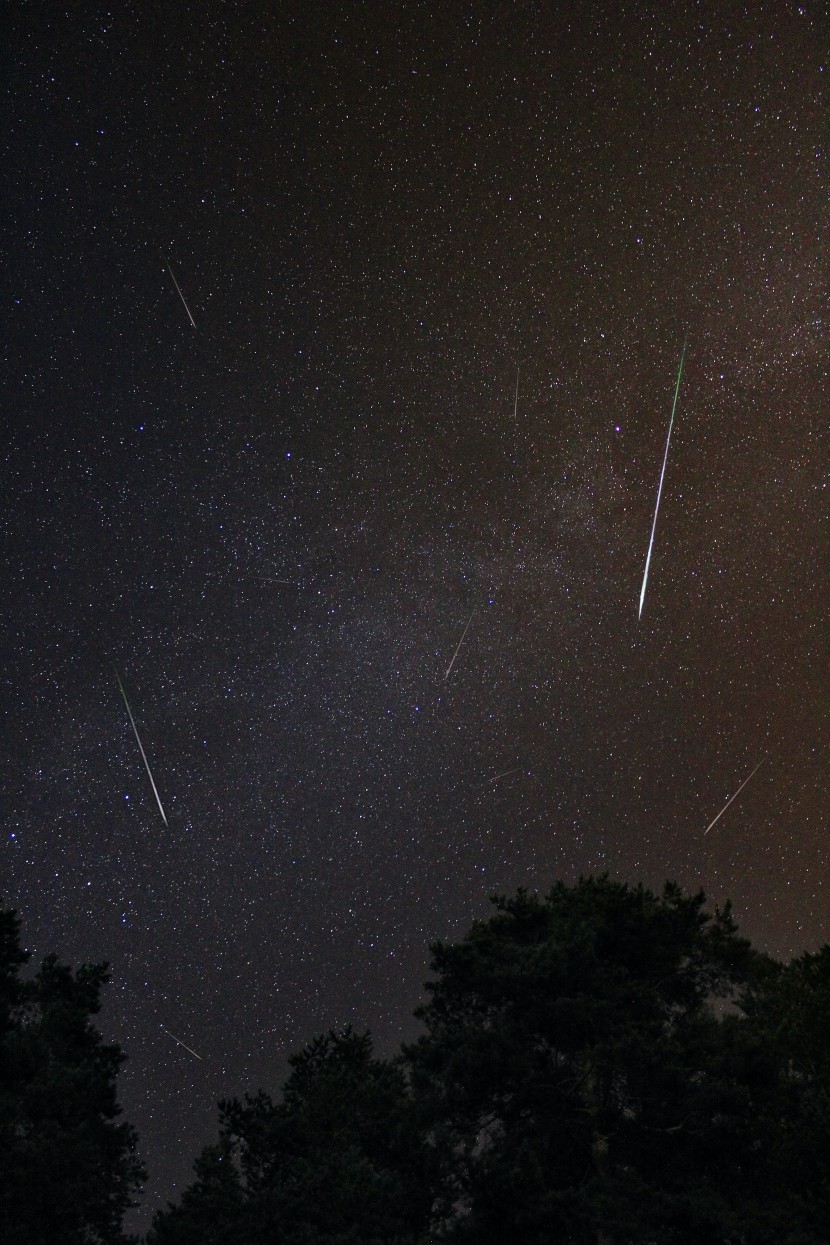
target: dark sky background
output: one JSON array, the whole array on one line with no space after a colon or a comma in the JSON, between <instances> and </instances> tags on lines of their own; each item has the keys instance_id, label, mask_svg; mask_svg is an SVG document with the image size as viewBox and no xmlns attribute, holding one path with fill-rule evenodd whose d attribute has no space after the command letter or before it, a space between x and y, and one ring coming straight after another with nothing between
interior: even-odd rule
<instances>
[{"instance_id":1,"label":"dark sky background","mask_svg":"<svg viewBox=\"0 0 830 1245\"><path fill-rule=\"evenodd\" d=\"M129 1053L119 1092L152 1173L143 1215L185 1186L196 1150L216 1133L216 1098L281 1085L288 1055L327 1027L370 1027L384 1055L412 1034L431 939L460 937L494 894L596 871L657 887L668 877L734 904L744 933L781 958L824 943L830 928L830 849L826 784L830 29L825 5L460 3L11 4L3 69L6 414L2 446L4 890L34 954L112 964L101 1029ZM643 614L636 614L684 334L689 337ZM169 823L163 824L115 679L120 672ZM762 757L763 766L707 836L704 829Z\"/></svg>"}]
</instances>

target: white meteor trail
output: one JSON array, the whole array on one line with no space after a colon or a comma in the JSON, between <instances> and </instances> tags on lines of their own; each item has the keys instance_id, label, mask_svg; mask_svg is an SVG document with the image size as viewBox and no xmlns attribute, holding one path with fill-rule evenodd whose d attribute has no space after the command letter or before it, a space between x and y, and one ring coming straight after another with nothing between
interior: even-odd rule
<instances>
[{"instance_id":1,"label":"white meteor trail","mask_svg":"<svg viewBox=\"0 0 830 1245\"><path fill-rule=\"evenodd\" d=\"M162 1030L169 1036L179 1045L183 1047L189 1053L201 1061L203 1061L203 1057L196 1052L173 1034L165 1026L161 1025Z\"/></svg>"},{"instance_id":2,"label":"white meteor trail","mask_svg":"<svg viewBox=\"0 0 830 1245\"><path fill-rule=\"evenodd\" d=\"M168 826L167 820L151 770L133 717L125 691L119 675L116 668L116 677L138 745L161 815L165 825Z\"/></svg>"},{"instance_id":3,"label":"white meteor trail","mask_svg":"<svg viewBox=\"0 0 830 1245\"><path fill-rule=\"evenodd\" d=\"M514 401L514 421L517 420L518 397L519 385L519 369L517 365L517 370L515 390Z\"/></svg>"},{"instance_id":4,"label":"white meteor trail","mask_svg":"<svg viewBox=\"0 0 830 1245\"><path fill-rule=\"evenodd\" d=\"M767 758L764 756L734 794L730 798L721 810L709 825L704 832L704 836L709 832L730 805L738 796Z\"/></svg>"},{"instance_id":5,"label":"white meteor trail","mask_svg":"<svg viewBox=\"0 0 830 1245\"><path fill-rule=\"evenodd\" d=\"M674 397L663 462L660 477L656 503L639 602L638 620L641 618L643 607L659 509L669 450L670 441L679 391L687 342L686 338L684 340Z\"/></svg>"},{"instance_id":6,"label":"white meteor trail","mask_svg":"<svg viewBox=\"0 0 830 1245\"><path fill-rule=\"evenodd\" d=\"M448 679L456 660L459 651L472 621L475 612L473 610L463 632L444 677L444 682Z\"/></svg>"},{"instance_id":7,"label":"white meteor trail","mask_svg":"<svg viewBox=\"0 0 830 1245\"><path fill-rule=\"evenodd\" d=\"M169 265L165 260L165 264L181 300L191 324L195 329L196 325L180 287Z\"/></svg>"},{"instance_id":8,"label":"white meteor trail","mask_svg":"<svg viewBox=\"0 0 830 1245\"><path fill-rule=\"evenodd\" d=\"M502 772L489 779L489 783L493 784L502 779L522 771L522 767L515 767L513 768Z\"/></svg>"}]
</instances>

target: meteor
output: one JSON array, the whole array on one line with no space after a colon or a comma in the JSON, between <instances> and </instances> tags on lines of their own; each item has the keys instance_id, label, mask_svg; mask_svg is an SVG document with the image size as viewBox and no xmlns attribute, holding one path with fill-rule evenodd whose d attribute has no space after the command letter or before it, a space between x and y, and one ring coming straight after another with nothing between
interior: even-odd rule
<instances>
[{"instance_id":1,"label":"meteor","mask_svg":"<svg viewBox=\"0 0 830 1245\"><path fill-rule=\"evenodd\" d=\"M192 1055L201 1061L203 1061L203 1057L196 1052L173 1034L165 1026L161 1025L162 1030L169 1036L179 1045L181 1046Z\"/></svg>"},{"instance_id":2,"label":"meteor","mask_svg":"<svg viewBox=\"0 0 830 1245\"><path fill-rule=\"evenodd\" d=\"M135 735L142 758L165 826L169 826L167 820L151 770L142 744L137 729L129 704L124 688L116 668L116 676L121 694L124 701L131 725Z\"/></svg>"},{"instance_id":3,"label":"meteor","mask_svg":"<svg viewBox=\"0 0 830 1245\"><path fill-rule=\"evenodd\" d=\"M489 783L493 784L502 779L517 773L521 772L523 767L519 766L502 772L489 779Z\"/></svg>"},{"instance_id":4,"label":"meteor","mask_svg":"<svg viewBox=\"0 0 830 1245\"><path fill-rule=\"evenodd\" d=\"M165 260L165 264L184 307L191 324L195 329L196 325L180 287L169 265Z\"/></svg>"},{"instance_id":5,"label":"meteor","mask_svg":"<svg viewBox=\"0 0 830 1245\"><path fill-rule=\"evenodd\" d=\"M730 798L721 810L709 825L704 832L704 836L709 832L730 805L738 796L767 758L764 756L734 794Z\"/></svg>"},{"instance_id":6,"label":"meteor","mask_svg":"<svg viewBox=\"0 0 830 1245\"><path fill-rule=\"evenodd\" d=\"M455 663L458 653L465 638L475 612L473 610L463 632L444 677L444 681L447 680Z\"/></svg>"},{"instance_id":7,"label":"meteor","mask_svg":"<svg viewBox=\"0 0 830 1245\"><path fill-rule=\"evenodd\" d=\"M684 340L674 395L674 397L663 462L660 477L656 503L639 602L638 620L641 618L643 607L650 564L663 485L669 450L670 439L674 420L687 344L687 339Z\"/></svg>"},{"instance_id":8,"label":"meteor","mask_svg":"<svg viewBox=\"0 0 830 1245\"><path fill-rule=\"evenodd\" d=\"M517 420L518 393L519 389L519 368L517 365L517 370L515 390L514 403L514 421Z\"/></svg>"}]
</instances>

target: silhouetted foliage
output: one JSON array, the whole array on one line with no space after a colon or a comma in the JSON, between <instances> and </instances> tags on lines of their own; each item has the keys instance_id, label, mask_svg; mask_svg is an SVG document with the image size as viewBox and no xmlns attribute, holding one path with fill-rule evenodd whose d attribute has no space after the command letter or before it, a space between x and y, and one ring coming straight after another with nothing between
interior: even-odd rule
<instances>
[{"instance_id":1,"label":"silhouetted foliage","mask_svg":"<svg viewBox=\"0 0 830 1245\"><path fill-rule=\"evenodd\" d=\"M746 994L742 1004L747 1020L731 1028L738 1030L733 1042L739 1077L747 1079L748 1068L762 1069L763 1093L758 1093L753 1104L758 1125L758 1144L765 1156L759 1218L766 1235L756 1234L759 1241L781 1241L791 1245L825 1245L830 1237L830 946L824 945L817 954L806 953L784 966L776 966L776 973Z\"/></svg>"},{"instance_id":2,"label":"silhouetted foliage","mask_svg":"<svg viewBox=\"0 0 830 1245\"><path fill-rule=\"evenodd\" d=\"M376 1243L503 1245L828 1245L830 1226L830 947L784 966L756 951L738 933L729 908L707 915L702 892L690 896L668 883L661 895L598 877L557 885L542 899L523 892L495 900L496 912L455 945L434 944L428 1002L417 1011L426 1031L393 1062L373 1059L368 1036L328 1034L297 1056L278 1105L264 1094L222 1105L219 1144L204 1151L182 1203L158 1214L147 1245L370 1245Z\"/></svg>"},{"instance_id":3,"label":"silhouetted foliage","mask_svg":"<svg viewBox=\"0 0 830 1245\"><path fill-rule=\"evenodd\" d=\"M220 1144L204 1151L197 1164L197 1182L186 1192L179 1205L157 1215L147 1240L153 1245L250 1245L273 1241L285 1245L415 1245L428 1222L432 1198L427 1166L428 1153L415 1124L412 1105L401 1067L373 1058L370 1038L350 1031L320 1037L291 1061L293 1069L277 1105L264 1093L220 1104Z\"/></svg>"},{"instance_id":4,"label":"silhouetted foliage","mask_svg":"<svg viewBox=\"0 0 830 1245\"><path fill-rule=\"evenodd\" d=\"M116 1245L127 1240L121 1229L122 1218L145 1175L135 1154L136 1134L129 1124L117 1121L121 1113L116 1097L115 1077L125 1057L117 1046L104 1044L89 1018L100 1010L100 992L107 979L106 965L84 965L74 972L50 954L32 980L22 980L19 971L29 957L20 947L18 921L14 912L0 912L0 1239L7 1245Z\"/></svg>"},{"instance_id":5,"label":"silhouetted foliage","mask_svg":"<svg viewBox=\"0 0 830 1245\"><path fill-rule=\"evenodd\" d=\"M733 1188L724 1186L721 1150L728 1145L732 1157L751 1148L740 1091L718 1066L722 1023L710 1005L730 999L766 966L737 933L728 909L709 918L703 911L704 895L688 897L669 884L660 898L647 891L589 877L571 888L559 883L543 900L520 891L514 899L498 899L496 916L474 927L458 946L434 945L432 966L439 979L429 984L430 1002L418 1011L429 1032L408 1050L417 1096L441 1154L444 1172L442 1226L449 1239L463 1241L722 1240L731 1229Z\"/></svg>"}]
</instances>

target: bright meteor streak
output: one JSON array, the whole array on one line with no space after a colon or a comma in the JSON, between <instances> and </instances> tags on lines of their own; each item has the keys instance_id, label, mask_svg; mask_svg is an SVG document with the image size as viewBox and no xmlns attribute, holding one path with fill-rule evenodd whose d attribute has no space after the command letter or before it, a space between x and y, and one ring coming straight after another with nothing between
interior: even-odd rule
<instances>
[{"instance_id":1,"label":"bright meteor streak","mask_svg":"<svg viewBox=\"0 0 830 1245\"><path fill-rule=\"evenodd\" d=\"M195 329L196 325L180 287L169 265L165 260L165 264L181 300L191 324Z\"/></svg>"},{"instance_id":2,"label":"bright meteor streak","mask_svg":"<svg viewBox=\"0 0 830 1245\"><path fill-rule=\"evenodd\" d=\"M203 1061L203 1057L196 1052L173 1034L165 1026L161 1025L162 1030L169 1036L179 1045L181 1046L192 1055L201 1061Z\"/></svg>"},{"instance_id":3,"label":"bright meteor streak","mask_svg":"<svg viewBox=\"0 0 830 1245\"><path fill-rule=\"evenodd\" d=\"M679 391L687 343L687 339L684 340L674 396L663 462L660 475L658 491L654 515L639 602L638 620L641 618L643 607L659 509L669 450L670 441Z\"/></svg>"},{"instance_id":4,"label":"bright meteor streak","mask_svg":"<svg viewBox=\"0 0 830 1245\"><path fill-rule=\"evenodd\" d=\"M704 832L704 836L709 832L730 805L738 796L754 775L766 759L765 755L745 780L709 825Z\"/></svg>"},{"instance_id":5,"label":"bright meteor streak","mask_svg":"<svg viewBox=\"0 0 830 1245\"><path fill-rule=\"evenodd\" d=\"M459 651L465 638L475 612L473 610L463 632L444 677L444 682L448 679L456 660Z\"/></svg>"},{"instance_id":6,"label":"bright meteor streak","mask_svg":"<svg viewBox=\"0 0 830 1245\"><path fill-rule=\"evenodd\" d=\"M517 420L518 397L519 387L519 369L517 365L517 370L515 390L514 403L514 421Z\"/></svg>"},{"instance_id":7,"label":"bright meteor streak","mask_svg":"<svg viewBox=\"0 0 830 1245\"><path fill-rule=\"evenodd\" d=\"M116 668L116 676L121 694L124 701L131 725L135 735L142 758L165 826L169 826L167 820L151 770L133 717L125 691L119 675Z\"/></svg>"}]
</instances>

